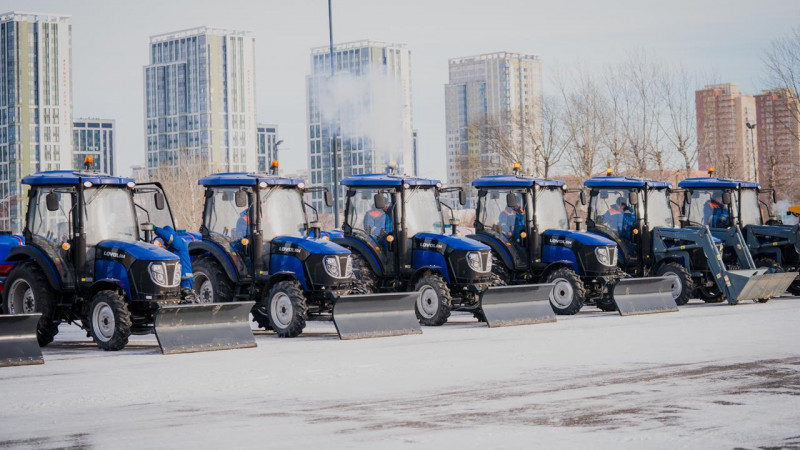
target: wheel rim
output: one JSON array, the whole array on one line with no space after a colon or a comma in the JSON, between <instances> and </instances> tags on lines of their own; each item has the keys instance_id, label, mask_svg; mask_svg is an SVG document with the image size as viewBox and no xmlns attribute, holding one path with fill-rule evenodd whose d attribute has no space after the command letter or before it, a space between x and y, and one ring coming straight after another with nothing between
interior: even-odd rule
<instances>
[{"instance_id":1,"label":"wheel rim","mask_svg":"<svg viewBox=\"0 0 800 450\"><path fill-rule=\"evenodd\" d=\"M104 342L108 342L113 337L115 329L115 317L112 309L106 302L101 302L96 305L93 311L92 320L93 330L96 338Z\"/></svg>"},{"instance_id":2,"label":"wheel rim","mask_svg":"<svg viewBox=\"0 0 800 450\"><path fill-rule=\"evenodd\" d=\"M36 305L34 293L28 282L22 279L14 281L9 292L9 314L28 314L35 313L35 307Z\"/></svg>"},{"instance_id":3,"label":"wheel rim","mask_svg":"<svg viewBox=\"0 0 800 450\"><path fill-rule=\"evenodd\" d=\"M569 307L572 303L574 295L574 290L571 283L567 280L563 278L558 278L552 281L555 285L550 296L552 301L557 307L562 308Z\"/></svg>"},{"instance_id":4,"label":"wheel rim","mask_svg":"<svg viewBox=\"0 0 800 450\"><path fill-rule=\"evenodd\" d=\"M213 285L209 279L205 277L197 277L200 278L200 287L198 293L198 303L213 303L214 299L214 292Z\"/></svg>"},{"instance_id":5,"label":"wheel rim","mask_svg":"<svg viewBox=\"0 0 800 450\"><path fill-rule=\"evenodd\" d=\"M435 289L429 286L424 286L421 290L417 300L418 310L423 317L427 319L433 318L436 314L439 308L439 300Z\"/></svg>"},{"instance_id":6,"label":"wheel rim","mask_svg":"<svg viewBox=\"0 0 800 450\"><path fill-rule=\"evenodd\" d=\"M290 298L286 293L280 292L273 296L270 308L271 316L273 320L280 328L284 328L288 327L292 320L293 312L293 306Z\"/></svg>"},{"instance_id":7,"label":"wheel rim","mask_svg":"<svg viewBox=\"0 0 800 450\"><path fill-rule=\"evenodd\" d=\"M679 298L681 294L682 290L682 282L679 276L673 272L666 272L663 276L672 278L671 290L673 301Z\"/></svg>"}]
</instances>

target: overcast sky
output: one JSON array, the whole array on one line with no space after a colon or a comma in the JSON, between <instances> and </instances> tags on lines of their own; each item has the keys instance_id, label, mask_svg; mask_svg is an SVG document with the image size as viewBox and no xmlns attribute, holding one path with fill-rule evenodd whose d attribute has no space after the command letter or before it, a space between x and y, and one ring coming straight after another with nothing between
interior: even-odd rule
<instances>
[{"instance_id":1,"label":"overcast sky","mask_svg":"<svg viewBox=\"0 0 800 450\"><path fill-rule=\"evenodd\" d=\"M773 38L785 35L800 22L800 0L718 0L522 1L412 0L333 0L335 42L368 39L408 44L412 57L413 121L420 134L422 176L445 177L445 131L444 98L448 59L503 50L537 54L543 58L545 84L552 84L552 67L578 64L594 67L623 58L627 52L642 49L666 62L682 63L694 71L713 74L718 80L739 82L745 92L753 93L762 87L761 53ZM74 117L99 117L117 120L119 171L128 175L130 166L144 163L142 68L148 61L148 38L152 35L204 25L253 31L256 41L257 121L278 124L283 142L281 157L285 171L306 168L305 111L305 77L308 73L310 48L328 44L327 1L158 0L117 1L73 0L2 0L0 9L67 14L72 17L73 93Z\"/></svg>"}]
</instances>

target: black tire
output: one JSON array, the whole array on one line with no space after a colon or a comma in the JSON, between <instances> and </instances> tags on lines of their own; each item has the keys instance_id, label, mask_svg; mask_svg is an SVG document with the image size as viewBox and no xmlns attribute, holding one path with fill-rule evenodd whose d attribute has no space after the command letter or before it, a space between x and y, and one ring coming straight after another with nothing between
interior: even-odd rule
<instances>
[{"instance_id":1,"label":"black tire","mask_svg":"<svg viewBox=\"0 0 800 450\"><path fill-rule=\"evenodd\" d=\"M724 297L715 284L714 286L710 287L702 287L697 289L697 296L706 303L720 303L724 301Z\"/></svg>"},{"instance_id":2,"label":"black tire","mask_svg":"<svg viewBox=\"0 0 800 450\"><path fill-rule=\"evenodd\" d=\"M269 320L270 327L281 337L295 337L301 334L306 325L307 306L305 296L301 287L297 281L291 280L277 282L269 291L265 300L266 310Z\"/></svg>"},{"instance_id":3,"label":"black tire","mask_svg":"<svg viewBox=\"0 0 800 450\"><path fill-rule=\"evenodd\" d=\"M682 265L676 262L667 262L659 267L655 275L660 277L667 276L674 276L680 284L680 286L673 285L673 298L679 307L688 303L694 290L694 283L687 269Z\"/></svg>"},{"instance_id":4,"label":"black tire","mask_svg":"<svg viewBox=\"0 0 800 450\"><path fill-rule=\"evenodd\" d=\"M789 286L788 291L788 292L794 296L800 296L800 281L796 280Z\"/></svg>"},{"instance_id":5,"label":"black tire","mask_svg":"<svg viewBox=\"0 0 800 450\"><path fill-rule=\"evenodd\" d=\"M605 312L617 312L617 305L612 299L603 297L605 298L597 298L596 303L597 308Z\"/></svg>"},{"instance_id":6,"label":"black tire","mask_svg":"<svg viewBox=\"0 0 800 450\"><path fill-rule=\"evenodd\" d=\"M273 331L270 323L266 305L263 303L257 304L252 308L251 313L253 317L253 322L255 322L259 328L262 328L268 331Z\"/></svg>"},{"instance_id":7,"label":"black tire","mask_svg":"<svg viewBox=\"0 0 800 450\"><path fill-rule=\"evenodd\" d=\"M492 259L492 273L498 277L506 284L510 283L511 278L509 269L494 251L491 253Z\"/></svg>"},{"instance_id":8,"label":"black tire","mask_svg":"<svg viewBox=\"0 0 800 450\"><path fill-rule=\"evenodd\" d=\"M550 303L554 312L559 315L572 315L577 314L585 303L586 295L586 290L580 278L572 269L566 267L562 267L549 273L546 279L546 283L557 283L550 295Z\"/></svg>"},{"instance_id":9,"label":"black tire","mask_svg":"<svg viewBox=\"0 0 800 450\"><path fill-rule=\"evenodd\" d=\"M415 290L419 292L419 296L415 305L415 311L420 324L430 326L440 326L446 323L451 313L452 305L452 298L449 288L442 277L437 274L429 272L418 280L415 285Z\"/></svg>"},{"instance_id":10,"label":"black tire","mask_svg":"<svg viewBox=\"0 0 800 450\"><path fill-rule=\"evenodd\" d=\"M131 331L132 321L124 297L116 292L109 290L103 290L94 295L88 313L91 334L94 341L100 348L106 351L117 351L123 349L127 344Z\"/></svg>"},{"instance_id":11,"label":"black tire","mask_svg":"<svg viewBox=\"0 0 800 450\"><path fill-rule=\"evenodd\" d=\"M194 263L193 261L194 286L197 302L202 304L207 303L213 303L230 302L234 300L234 283L230 280L222 267L213 256L207 255L199 256Z\"/></svg>"},{"instance_id":12,"label":"black tire","mask_svg":"<svg viewBox=\"0 0 800 450\"><path fill-rule=\"evenodd\" d=\"M358 290L363 291L363 293L370 293L378 291L378 278L362 255L354 250L350 249L351 254L354 278L357 283L353 291Z\"/></svg>"},{"instance_id":13,"label":"black tire","mask_svg":"<svg viewBox=\"0 0 800 450\"><path fill-rule=\"evenodd\" d=\"M52 342L57 334L60 321L56 317L56 307L57 295L50 285L37 263L33 261L26 261L17 264L11 271L4 284L3 301L3 309L6 314L40 313L41 317L37 326L37 341L42 348Z\"/></svg>"}]
</instances>

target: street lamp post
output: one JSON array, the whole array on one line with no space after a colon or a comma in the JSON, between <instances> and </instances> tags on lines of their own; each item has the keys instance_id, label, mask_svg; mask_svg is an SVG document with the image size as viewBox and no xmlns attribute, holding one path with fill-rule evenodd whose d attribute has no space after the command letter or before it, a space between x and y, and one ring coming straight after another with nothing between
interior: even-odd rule
<instances>
[{"instance_id":1,"label":"street lamp post","mask_svg":"<svg viewBox=\"0 0 800 450\"><path fill-rule=\"evenodd\" d=\"M339 209L339 197L338 174L338 162L337 139L337 135L332 133L332 140L331 142L333 158L333 186L334 208L334 218L335 228L340 228ZM332 27L332 9L331 0L328 0L329 32L329 44L330 74L329 89L333 89L333 80L335 71L334 60L333 34Z\"/></svg>"},{"instance_id":2,"label":"street lamp post","mask_svg":"<svg viewBox=\"0 0 800 450\"><path fill-rule=\"evenodd\" d=\"M746 123L746 127L747 127L750 135L751 145L751 151L753 167L754 177L754 181L758 183L758 166L756 153L756 149L754 141L754 129L756 128L757 124L752 123L748 120Z\"/></svg>"}]
</instances>

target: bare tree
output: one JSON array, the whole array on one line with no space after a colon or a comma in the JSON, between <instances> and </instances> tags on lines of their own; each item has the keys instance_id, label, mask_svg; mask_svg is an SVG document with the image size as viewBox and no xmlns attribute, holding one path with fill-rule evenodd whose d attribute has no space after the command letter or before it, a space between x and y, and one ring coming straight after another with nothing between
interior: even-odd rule
<instances>
[{"instance_id":1,"label":"bare tree","mask_svg":"<svg viewBox=\"0 0 800 450\"><path fill-rule=\"evenodd\" d=\"M564 108L558 97L543 97L542 108L541 126L537 126L529 121L529 125L524 127L525 138L530 141L534 149L534 174L545 178L549 177L554 166L559 163L572 140L563 123Z\"/></svg>"},{"instance_id":2,"label":"bare tree","mask_svg":"<svg viewBox=\"0 0 800 450\"><path fill-rule=\"evenodd\" d=\"M159 181L162 185L169 200L175 222L177 227L189 230L198 230L202 221L202 213L204 205L204 188L198 185L198 180L209 173L209 164L199 158L191 158L187 157L181 159L181 164L175 167L167 167L155 169L148 177L149 181Z\"/></svg>"},{"instance_id":3,"label":"bare tree","mask_svg":"<svg viewBox=\"0 0 800 450\"><path fill-rule=\"evenodd\" d=\"M771 88L784 89L788 98L786 103L788 114L775 114L774 120L787 129L795 139L800 139L800 128L798 124L800 120L800 111L798 95L800 91L800 25L792 30L791 35L773 41L770 47L766 52L764 58L764 63L767 69L766 82Z\"/></svg>"},{"instance_id":4,"label":"bare tree","mask_svg":"<svg viewBox=\"0 0 800 450\"><path fill-rule=\"evenodd\" d=\"M694 79L684 67L680 66L671 70L663 72L659 83L665 112L661 117L660 125L666 139L682 158L682 165L687 177L690 176L697 159L697 147L693 145L696 138L696 117L694 88L696 84Z\"/></svg>"},{"instance_id":5,"label":"bare tree","mask_svg":"<svg viewBox=\"0 0 800 450\"><path fill-rule=\"evenodd\" d=\"M623 107L625 101L624 96L625 92L616 72L613 68L609 68L606 72L603 82L605 97L605 102L602 117L602 141L608 152L608 159L606 163L607 167L612 169L613 173L620 173L623 167L623 161L628 149L628 141L625 133L626 129L623 118L625 110Z\"/></svg>"},{"instance_id":6,"label":"bare tree","mask_svg":"<svg viewBox=\"0 0 800 450\"><path fill-rule=\"evenodd\" d=\"M575 88L571 90L568 89L563 80L559 88L561 96L564 102L564 125L570 142L568 156L568 160L573 174L578 177L581 181L592 176L597 167L602 143L603 101L601 92L595 80L585 71L579 71L575 83Z\"/></svg>"},{"instance_id":7,"label":"bare tree","mask_svg":"<svg viewBox=\"0 0 800 450\"><path fill-rule=\"evenodd\" d=\"M477 163L477 167L473 164L468 169L476 168L479 175L494 172L504 172L515 163L519 162L525 167L531 164L535 164L531 143L528 138L528 134L537 134L534 128L536 124L531 121L523 121L522 119L507 116L503 117L487 117L469 126L468 133L471 141L475 142L479 147L481 159Z\"/></svg>"},{"instance_id":8,"label":"bare tree","mask_svg":"<svg viewBox=\"0 0 800 450\"><path fill-rule=\"evenodd\" d=\"M657 82L662 71L660 65L652 62L644 52L637 52L630 55L617 69L617 75L619 82L623 84L622 120L629 147L629 154L628 169L644 175L648 169L650 160L655 162L659 171L664 171L664 156L659 142L661 138L658 120L660 105L658 101Z\"/></svg>"}]
</instances>

